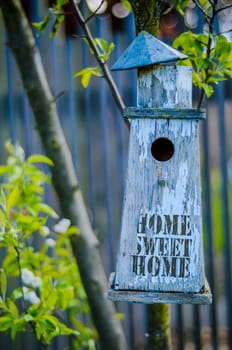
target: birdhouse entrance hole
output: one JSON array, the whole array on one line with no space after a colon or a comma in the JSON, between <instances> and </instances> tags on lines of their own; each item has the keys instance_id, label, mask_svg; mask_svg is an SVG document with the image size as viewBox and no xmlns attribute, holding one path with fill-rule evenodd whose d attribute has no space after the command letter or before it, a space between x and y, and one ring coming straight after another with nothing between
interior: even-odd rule
<instances>
[{"instance_id":1,"label":"birdhouse entrance hole","mask_svg":"<svg viewBox=\"0 0 232 350\"><path fill-rule=\"evenodd\" d=\"M154 159L162 162L171 159L174 153L174 146L172 142L172 141L167 138L162 137L157 139L152 143L151 149L151 153Z\"/></svg>"}]
</instances>

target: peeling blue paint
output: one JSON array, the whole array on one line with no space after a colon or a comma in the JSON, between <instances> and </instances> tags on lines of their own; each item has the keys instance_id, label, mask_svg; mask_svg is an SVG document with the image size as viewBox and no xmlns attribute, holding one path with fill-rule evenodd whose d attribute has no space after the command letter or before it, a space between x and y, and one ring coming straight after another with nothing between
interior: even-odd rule
<instances>
[{"instance_id":1,"label":"peeling blue paint","mask_svg":"<svg viewBox=\"0 0 232 350\"><path fill-rule=\"evenodd\" d=\"M187 56L183 54L164 43L145 31L142 31L135 39L119 58L116 62L112 67L111 70L125 70L140 67L156 64L166 63L173 62L187 58Z\"/></svg>"}]
</instances>

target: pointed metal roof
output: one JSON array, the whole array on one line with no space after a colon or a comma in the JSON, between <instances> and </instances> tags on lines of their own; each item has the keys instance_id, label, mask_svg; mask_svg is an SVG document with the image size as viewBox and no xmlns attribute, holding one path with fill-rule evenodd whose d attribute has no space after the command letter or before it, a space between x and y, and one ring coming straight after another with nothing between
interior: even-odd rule
<instances>
[{"instance_id":1,"label":"pointed metal roof","mask_svg":"<svg viewBox=\"0 0 232 350\"><path fill-rule=\"evenodd\" d=\"M156 64L171 62L187 58L187 56L183 54L164 43L159 40L147 32L143 30L134 40L130 45L119 58L116 62L112 67L111 70L124 70Z\"/></svg>"}]
</instances>

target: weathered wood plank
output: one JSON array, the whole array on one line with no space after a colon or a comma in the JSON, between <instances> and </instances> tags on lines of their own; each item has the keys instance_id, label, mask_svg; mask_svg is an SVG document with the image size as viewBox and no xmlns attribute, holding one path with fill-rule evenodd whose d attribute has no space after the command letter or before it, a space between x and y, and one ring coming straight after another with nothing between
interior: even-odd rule
<instances>
[{"instance_id":1,"label":"weathered wood plank","mask_svg":"<svg viewBox=\"0 0 232 350\"><path fill-rule=\"evenodd\" d=\"M124 109L123 114L124 118L131 119L145 118L160 119L205 119L206 115L206 111L203 109L197 109L181 108L177 109L173 108L144 108L132 107L128 107Z\"/></svg>"},{"instance_id":2,"label":"weathered wood plank","mask_svg":"<svg viewBox=\"0 0 232 350\"><path fill-rule=\"evenodd\" d=\"M114 290L114 281L115 275L113 272L110 276L109 285L108 289L107 294L108 299L116 302L118 301L122 302L141 303L152 304L157 303L174 304L178 303L179 304L203 304L207 305L212 303L212 296L210 288L206 279L205 281L203 290L197 293L185 292L178 292L142 291L134 291Z\"/></svg>"}]
</instances>

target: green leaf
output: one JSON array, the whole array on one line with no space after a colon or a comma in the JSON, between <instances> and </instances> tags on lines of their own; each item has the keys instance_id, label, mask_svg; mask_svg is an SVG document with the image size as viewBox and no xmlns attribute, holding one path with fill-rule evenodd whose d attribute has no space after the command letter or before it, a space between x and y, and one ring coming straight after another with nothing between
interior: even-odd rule
<instances>
[{"instance_id":1,"label":"green leaf","mask_svg":"<svg viewBox=\"0 0 232 350\"><path fill-rule=\"evenodd\" d=\"M96 350L95 341L92 339L91 338L88 342L88 350Z\"/></svg>"},{"instance_id":2,"label":"green leaf","mask_svg":"<svg viewBox=\"0 0 232 350\"><path fill-rule=\"evenodd\" d=\"M13 320L11 328L11 338L14 340L18 332L20 332L25 331L25 327L27 322L26 321L24 317L20 317L22 318L17 318Z\"/></svg>"},{"instance_id":3,"label":"green leaf","mask_svg":"<svg viewBox=\"0 0 232 350\"><path fill-rule=\"evenodd\" d=\"M83 87L86 88L88 86L92 76L92 74L89 70L88 72L86 71L82 76L81 82Z\"/></svg>"},{"instance_id":4,"label":"green leaf","mask_svg":"<svg viewBox=\"0 0 232 350\"><path fill-rule=\"evenodd\" d=\"M41 298L43 306L46 311L53 311L56 305L57 301L57 294L55 289L51 289L51 287L47 285L45 285L41 291ZM49 278L49 274L47 272L47 274ZM52 270L52 274L53 276L53 272Z\"/></svg>"},{"instance_id":5,"label":"green leaf","mask_svg":"<svg viewBox=\"0 0 232 350\"><path fill-rule=\"evenodd\" d=\"M108 61L113 50L115 46L112 42L109 45L107 41L101 38L95 38L94 41L96 45L100 51L99 59L101 59L105 62L107 62Z\"/></svg>"},{"instance_id":6,"label":"green leaf","mask_svg":"<svg viewBox=\"0 0 232 350\"><path fill-rule=\"evenodd\" d=\"M24 314L22 317L22 319L26 321L26 322L30 322L34 320L34 317L32 315L28 314Z\"/></svg>"},{"instance_id":7,"label":"green leaf","mask_svg":"<svg viewBox=\"0 0 232 350\"><path fill-rule=\"evenodd\" d=\"M12 319L10 315L6 315L4 316L0 316L0 332L2 332L6 331L11 328L13 320Z\"/></svg>"},{"instance_id":8,"label":"green leaf","mask_svg":"<svg viewBox=\"0 0 232 350\"><path fill-rule=\"evenodd\" d=\"M14 301L9 298L8 298L6 303L9 311L12 316L13 319L19 318L18 317L19 314L17 306L15 305Z\"/></svg>"},{"instance_id":9,"label":"green leaf","mask_svg":"<svg viewBox=\"0 0 232 350\"><path fill-rule=\"evenodd\" d=\"M11 295L11 299L12 297L14 301L15 300L20 299L23 295L22 290L21 288L17 288L14 290L13 291Z\"/></svg>"},{"instance_id":10,"label":"green leaf","mask_svg":"<svg viewBox=\"0 0 232 350\"><path fill-rule=\"evenodd\" d=\"M54 164L52 160L46 156L39 154L34 154L27 159L28 163L45 163L51 166L54 166Z\"/></svg>"},{"instance_id":11,"label":"green leaf","mask_svg":"<svg viewBox=\"0 0 232 350\"><path fill-rule=\"evenodd\" d=\"M70 302L73 300L74 296L74 288L71 286L62 286L57 288L58 300L58 306L61 310L65 310L66 309L70 306Z\"/></svg>"},{"instance_id":12,"label":"green leaf","mask_svg":"<svg viewBox=\"0 0 232 350\"><path fill-rule=\"evenodd\" d=\"M46 16L45 16L44 20L39 22L32 22L32 25L40 32L42 32L44 29L45 31L45 29L49 23L51 19L51 15L49 14Z\"/></svg>"},{"instance_id":13,"label":"green leaf","mask_svg":"<svg viewBox=\"0 0 232 350\"><path fill-rule=\"evenodd\" d=\"M185 15L185 12L184 11L190 2L190 0L174 0L174 5L177 11L183 16Z\"/></svg>"},{"instance_id":14,"label":"green leaf","mask_svg":"<svg viewBox=\"0 0 232 350\"><path fill-rule=\"evenodd\" d=\"M0 176L2 176L8 173L9 173L10 168L8 168L10 167L6 165L2 165L1 167L0 165Z\"/></svg>"},{"instance_id":15,"label":"green leaf","mask_svg":"<svg viewBox=\"0 0 232 350\"><path fill-rule=\"evenodd\" d=\"M15 186L12 191L8 194L6 198L7 204L7 211L9 214L10 209L14 207L14 206L18 204L20 196L20 192L18 186Z\"/></svg>"},{"instance_id":16,"label":"green leaf","mask_svg":"<svg viewBox=\"0 0 232 350\"><path fill-rule=\"evenodd\" d=\"M115 315L114 315L116 320L121 320L125 318L125 315L122 313L115 313Z\"/></svg>"},{"instance_id":17,"label":"green leaf","mask_svg":"<svg viewBox=\"0 0 232 350\"><path fill-rule=\"evenodd\" d=\"M21 224L19 225L22 225L23 236L25 239L32 234L37 231L41 229L45 224L47 219L42 217L34 218L31 222L29 216L27 217L24 216L24 219L21 220L16 222ZM22 219L22 216L21 217Z\"/></svg>"},{"instance_id":18,"label":"green leaf","mask_svg":"<svg viewBox=\"0 0 232 350\"><path fill-rule=\"evenodd\" d=\"M36 219L34 217L27 215L19 215L17 219L17 223L19 224L32 225Z\"/></svg>"},{"instance_id":19,"label":"green leaf","mask_svg":"<svg viewBox=\"0 0 232 350\"><path fill-rule=\"evenodd\" d=\"M132 12L132 8L130 2L127 0L121 0L121 2L126 9L130 12Z\"/></svg>"},{"instance_id":20,"label":"green leaf","mask_svg":"<svg viewBox=\"0 0 232 350\"><path fill-rule=\"evenodd\" d=\"M78 227L74 226L70 226L67 231L66 234L68 236L78 235L80 233Z\"/></svg>"},{"instance_id":21,"label":"green leaf","mask_svg":"<svg viewBox=\"0 0 232 350\"><path fill-rule=\"evenodd\" d=\"M205 9L205 12L207 15L212 11L213 7L214 6L210 5Z\"/></svg>"},{"instance_id":22,"label":"green leaf","mask_svg":"<svg viewBox=\"0 0 232 350\"><path fill-rule=\"evenodd\" d=\"M50 37L53 38L55 37L60 27L61 23L63 23L65 18L64 15L60 15L60 14L56 16L56 19L52 27L52 32L50 33Z\"/></svg>"},{"instance_id":23,"label":"green leaf","mask_svg":"<svg viewBox=\"0 0 232 350\"><path fill-rule=\"evenodd\" d=\"M211 85L204 83L202 85L203 90L204 88L205 93L208 98L211 97L214 91L213 87Z\"/></svg>"},{"instance_id":24,"label":"green leaf","mask_svg":"<svg viewBox=\"0 0 232 350\"><path fill-rule=\"evenodd\" d=\"M57 5L56 6L61 8L62 6L68 3L68 0L57 0Z\"/></svg>"},{"instance_id":25,"label":"green leaf","mask_svg":"<svg viewBox=\"0 0 232 350\"><path fill-rule=\"evenodd\" d=\"M8 253L6 257L3 262L3 267L7 274L7 276L10 276L15 277L19 275L19 273L17 259L16 255L14 250L12 249L13 250L8 250Z\"/></svg>"},{"instance_id":26,"label":"green leaf","mask_svg":"<svg viewBox=\"0 0 232 350\"><path fill-rule=\"evenodd\" d=\"M96 45L97 45L99 49L103 52L107 51L108 47L108 45L107 41L101 38L95 38L94 40Z\"/></svg>"},{"instance_id":27,"label":"green leaf","mask_svg":"<svg viewBox=\"0 0 232 350\"><path fill-rule=\"evenodd\" d=\"M85 68L75 74L74 77L81 77L81 82L83 87L86 88L88 86L91 79L93 75L97 77L102 77L102 75L99 67L88 67L86 68Z\"/></svg>"},{"instance_id":28,"label":"green leaf","mask_svg":"<svg viewBox=\"0 0 232 350\"><path fill-rule=\"evenodd\" d=\"M203 7L208 3L208 0L199 0L199 4L202 8Z\"/></svg>"},{"instance_id":29,"label":"green leaf","mask_svg":"<svg viewBox=\"0 0 232 350\"><path fill-rule=\"evenodd\" d=\"M48 344L49 344L54 337L61 335L79 335L79 332L76 331L68 327L63 324L54 316L45 314L45 315L38 316L40 317L36 320L36 334L38 339L42 338L40 337L42 336Z\"/></svg>"},{"instance_id":30,"label":"green leaf","mask_svg":"<svg viewBox=\"0 0 232 350\"><path fill-rule=\"evenodd\" d=\"M6 140L5 147L6 149L10 156L11 155L14 153L14 147L10 140L8 140L7 142Z\"/></svg>"},{"instance_id":31,"label":"green leaf","mask_svg":"<svg viewBox=\"0 0 232 350\"><path fill-rule=\"evenodd\" d=\"M59 218L58 217L58 216L54 209L47 205L48 204L43 203L39 203L35 205L35 209L39 211L37 212L41 212L46 214L55 219Z\"/></svg>"},{"instance_id":32,"label":"green leaf","mask_svg":"<svg viewBox=\"0 0 232 350\"><path fill-rule=\"evenodd\" d=\"M7 209L3 208L3 209L0 207L0 222L1 226L0 231L1 236L4 236L5 230L9 222L8 219L7 215L5 210ZM3 203L0 204L1 205Z\"/></svg>"},{"instance_id":33,"label":"green leaf","mask_svg":"<svg viewBox=\"0 0 232 350\"><path fill-rule=\"evenodd\" d=\"M0 278L1 294L4 301L5 301L5 299L7 288L7 278L5 270L2 267L0 270Z\"/></svg>"}]
</instances>

